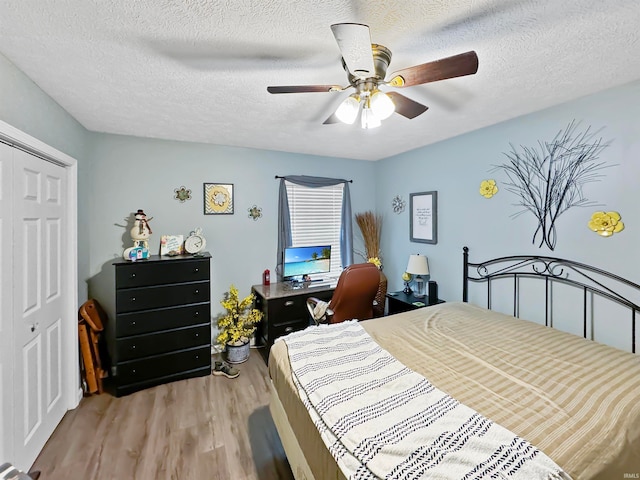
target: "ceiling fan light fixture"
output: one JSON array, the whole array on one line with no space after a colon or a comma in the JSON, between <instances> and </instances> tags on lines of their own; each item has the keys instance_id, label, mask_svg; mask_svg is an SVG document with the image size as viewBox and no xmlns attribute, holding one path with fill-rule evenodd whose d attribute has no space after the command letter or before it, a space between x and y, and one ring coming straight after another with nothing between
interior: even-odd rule
<instances>
[{"instance_id":1,"label":"ceiling fan light fixture","mask_svg":"<svg viewBox=\"0 0 640 480\"><path fill-rule=\"evenodd\" d=\"M361 128L366 129L376 128L381 126L381 120L367 104L362 110L361 119Z\"/></svg>"},{"instance_id":2,"label":"ceiling fan light fixture","mask_svg":"<svg viewBox=\"0 0 640 480\"><path fill-rule=\"evenodd\" d=\"M389 96L385 93L379 90L375 90L370 98L370 105L373 112L379 120L383 120L389 118L395 111L395 106L393 102Z\"/></svg>"},{"instance_id":3,"label":"ceiling fan light fixture","mask_svg":"<svg viewBox=\"0 0 640 480\"><path fill-rule=\"evenodd\" d=\"M352 94L344 100L340 104L335 113L336 117L342 122L348 124L353 124L357 117L359 112L360 104L359 96L356 94Z\"/></svg>"}]
</instances>

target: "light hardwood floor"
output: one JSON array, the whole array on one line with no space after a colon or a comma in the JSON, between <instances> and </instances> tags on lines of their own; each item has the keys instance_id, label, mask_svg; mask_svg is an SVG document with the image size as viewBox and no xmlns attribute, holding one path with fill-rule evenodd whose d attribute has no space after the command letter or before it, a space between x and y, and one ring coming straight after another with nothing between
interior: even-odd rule
<instances>
[{"instance_id":1,"label":"light hardwood floor","mask_svg":"<svg viewBox=\"0 0 640 480\"><path fill-rule=\"evenodd\" d=\"M106 394L84 398L77 409L67 413L35 462L31 470L42 470L41 480L172 479L187 480L220 479L249 480L294 479L268 409L269 393L267 368L258 351L252 349L250 359L237 367L241 373L235 380L213 375L166 384L119 398Z\"/></svg>"}]
</instances>

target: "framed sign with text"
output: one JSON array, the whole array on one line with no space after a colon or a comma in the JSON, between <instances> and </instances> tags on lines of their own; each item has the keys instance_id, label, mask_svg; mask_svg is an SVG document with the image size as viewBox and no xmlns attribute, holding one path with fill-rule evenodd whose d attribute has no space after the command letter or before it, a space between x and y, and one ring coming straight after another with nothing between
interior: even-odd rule
<instances>
[{"instance_id":1,"label":"framed sign with text","mask_svg":"<svg viewBox=\"0 0 640 480\"><path fill-rule=\"evenodd\" d=\"M433 244L437 244L437 191L430 191L410 194L410 241L415 242Z\"/></svg>"}]
</instances>

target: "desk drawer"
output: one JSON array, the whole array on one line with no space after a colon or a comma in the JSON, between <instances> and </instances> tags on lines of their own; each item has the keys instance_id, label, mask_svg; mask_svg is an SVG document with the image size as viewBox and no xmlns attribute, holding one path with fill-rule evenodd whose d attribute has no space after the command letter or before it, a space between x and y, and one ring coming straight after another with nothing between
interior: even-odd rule
<instances>
[{"instance_id":1,"label":"desk drawer","mask_svg":"<svg viewBox=\"0 0 640 480\"><path fill-rule=\"evenodd\" d=\"M268 304L269 316L273 322L277 322L279 318L289 318L298 317L308 312L306 305L306 297L295 297L286 297L269 301Z\"/></svg>"},{"instance_id":2,"label":"desk drawer","mask_svg":"<svg viewBox=\"0 0 640 480\"><path fill-rule=\"evenodd\" d=\"M152 356L137 360L123 362L116 364L117 372L116 379L118 384L122 385L139 382L150 379L174 374L180 372L212 365L211 364L211 353L210 346L208 345L165 354Z\"/></svg>"},{"instance_id":3,"label":"desk drawer","mask_svg":"<svg viewBox=\"0 0 640 480\"><path fill-rule=\"evenodd\" d=\"M136 262L118 265L116 269L116 285L120 288L127 288L174 283L189 282L209 279L210 269L210 262L208 258L206 259L197 259L175 262L177 261L165 261L156 263Z\"/></svg>"},{"instance_id":4,"label":"desk drawer","mask_svg":"<svg viewBox=\"0 0 640 480\"><path fill-rule=\"evenodd\" d=\"M157 354L180 350L193 347L206 345L210 347L211 329L209 324L199 326L176 329L172 330L128 337L119 339L116 344L116 355L119 362Z\"/></svg>"},{"instance_id":5,"label":"desk drawer","mask_svg":"<svg viewBox=\"0 0 640 480\"><path fill-rule=\"evenodd\" d=\"M278 337L297 331L302 330L307 327L308 327L310 323L309 318L300 318L292 320L279 323L276 323L272 325L269 333L272 335L271 342L275 341ZM267 337L268 340L268 334Z\"/></svg>"},{"instance_id":6,"label":"desk drawer","mask_svg":"<svg viewBox=\"0 0 640 480\"><path fill-rule=\"evenodd\" d=\"M210 301L210 285L208 281L194 282L147 287L123 289L117 290L116 295L116 312L123 313L148 309L205 302Z\"/></svg>"}]
</instances>

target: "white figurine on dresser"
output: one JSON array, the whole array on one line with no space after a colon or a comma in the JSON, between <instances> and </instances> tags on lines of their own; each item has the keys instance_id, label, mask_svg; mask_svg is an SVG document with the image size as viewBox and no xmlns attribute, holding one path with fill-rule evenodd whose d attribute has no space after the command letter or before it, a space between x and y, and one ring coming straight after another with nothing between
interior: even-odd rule
<instances>
[{"instance_id":1,"label":"white figurine on dresser","mask_svg":"<svg viewBox=\"0 0 640 480\"><path fill-rule=\"evenodd\" d=\"M146 259L150 257L149 243L148 241L152 232L149 225L149 221L153 218L146 219L148 218L142 209L138 209L134 216L135 217L134 224L130 231L131 238L133 242L133 247L130 247L124 250L123 255L123 259L134 261L142 259Z\"/></svg>"}]
</instances>

